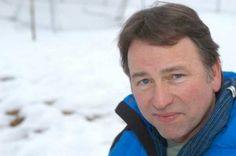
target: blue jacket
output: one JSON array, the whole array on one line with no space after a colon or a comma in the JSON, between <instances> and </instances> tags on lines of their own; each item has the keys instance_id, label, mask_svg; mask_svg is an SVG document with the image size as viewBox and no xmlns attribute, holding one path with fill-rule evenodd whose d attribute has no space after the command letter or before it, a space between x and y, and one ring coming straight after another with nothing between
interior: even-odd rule
<instances>
[{"instance_id":1,"label":"blue jacket","mask_svg":"<svg viewBox=\"0 0 236 156\"><path fill-rule=\"evenodd\" d=\"M159 135L152 132L156 129L150 124L144 118L139 110L133 95L129 95L120 103L116 109L116 113L128 124L124 129L115 139L110 149L109 156L166 156L166 149L167 145L166 140ZM199 155L210 156L231 156L236 155L236 102L229 92L224 99L231 99L232 107L230 107L229 116L222 129L217 132L212 138L211 140L205 140L211 142L208 146L204 148L203 154L198 155L196 150L194 155L189 152L184 154L177 154L180 155L191 155L201 156ZM224 82L233 81L233 85L236 89L236 73L228 72L224 72ZM190 151L192 149L186 149ZM232 85L232 83L229 84Z\"/></svg>"}]
</instances>

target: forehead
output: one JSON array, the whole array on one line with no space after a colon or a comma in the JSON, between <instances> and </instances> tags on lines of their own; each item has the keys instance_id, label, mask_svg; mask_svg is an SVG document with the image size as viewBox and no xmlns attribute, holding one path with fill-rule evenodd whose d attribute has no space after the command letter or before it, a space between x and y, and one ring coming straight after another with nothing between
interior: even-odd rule
<instances>
[{"instance_id":1,"label":"forehead","mask_svg":"<svg viewBox=\"0 0 236 156\"><path fill-rule=\"evenodd\" d=\"M203 64L200 58L199 54L198 49L194 43L188 38L183 38L176 44L172 46L164 46L152 45L146 42L141 41L139 40L135 40L131 45L128 51L128 64L130 72L134 70L136 70L150 67L154 67L158 70L164 69L169 67L182 66L190 67L197 66L202 66Z\"/></svg>"}]
</instances>

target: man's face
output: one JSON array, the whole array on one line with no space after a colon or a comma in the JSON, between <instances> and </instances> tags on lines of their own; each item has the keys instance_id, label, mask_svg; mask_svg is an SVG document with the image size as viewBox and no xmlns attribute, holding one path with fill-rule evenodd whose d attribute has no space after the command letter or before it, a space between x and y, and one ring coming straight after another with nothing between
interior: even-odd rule
<instances>
[{"instance_id":1,"label":"man's face","mask_svg":"<svg viewBox=\"0 0 236 156\"><path fill-rule=\"evenodd\" d=\"M198 53L198 50L193 42L188 38L183 38L175 46L158 46L149 44L139 40L135 40L131 45L128 51L128 64L130 72L130 78L132 91L138 104L138 106L144 116L159 132L164 138L173 140L177 142L184 142L195 134L201 127L206 120L214 105L215 101L215 92L219 90L221 80L219 63L217 63L211 68L213 69L212 78L210 79L206 69L202 62Z\"/></svg>"}]
</instances>

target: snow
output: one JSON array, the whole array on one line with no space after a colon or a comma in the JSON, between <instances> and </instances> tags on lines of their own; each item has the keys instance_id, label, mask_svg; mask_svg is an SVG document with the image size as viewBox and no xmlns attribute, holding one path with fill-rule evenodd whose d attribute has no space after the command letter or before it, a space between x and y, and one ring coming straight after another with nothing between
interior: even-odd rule
<instances>
[{"instance_id":1,"label":"snow","mask_svg":"<svg viewBox=\"0 0 236 156\"><path fill-rule=\"evenodd\" d=\"M58 24L60 28L57 33L51 33L50 26L47 22L41 22L43 18L39 17L36 42L31 41L24 10L19 17L19 21L15 22L8 20L5 17L10 14L9 7L5 4L0 12L0 106L0 154L6 156L82 156L107 155L110 146L114 138L123 128L125 124L117 116L114 112L115 107L126 95L130 94L130 89L129 82L122 70L119 63L119 52L116 46L117 36L120 30L121 23L111 19L115 15L98 17L85 11L77 11L80 13L70 19L64 14L59 14ZM188 3L196 8L204 22L208 25L212 33L213 38L220 46L220 51L223 69L236 71L234 45L234 36L236 36L236 8L231 9L233 1L228 1L229 11L225 4L222 12L216 13L209 4L205 6L201 3L201 5L192 5L198 3L195 0L192 4ZM65 9L62 4L59 9L64 9L69 17L73 15L76 10L74 2L72 6L65 2ZM140 4L130 3L126 14L126 18L134 11L140 9ZM103 9L104 6L97 7L95 14ZM186 0L181 2L187 4Z\"/></svg>"}]
</instances>

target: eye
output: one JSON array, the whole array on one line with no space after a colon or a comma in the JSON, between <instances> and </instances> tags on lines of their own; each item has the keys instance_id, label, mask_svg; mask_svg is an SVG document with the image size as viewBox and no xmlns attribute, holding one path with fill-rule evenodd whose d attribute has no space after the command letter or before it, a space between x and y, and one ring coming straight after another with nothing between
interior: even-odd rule
<instances>
[{"instance_id":1,"label":"eye","mask_svg":"<svg viewBox=\"0 0 236 156\"><path fill-rule=\"evenodd\" d=\"M183 74L173 74L172 77L174 80L183 78L185 75Z\"/></svg>"},{"instance_id":2,"label":"eye","mask_svg":"<svg viewBox=\"0 0 236 156\"><path fill-rule=\"evenodd\" d=\"M150 82L151 84L151 80L149 79L143 79L139 81L138 81L137 85L141 85L144 86L149 84Z\"/></svg>"},{"instance_id":3,"label":"eye","mask_svg":"<svg viewBox=\"0 0 236 156\"><path fill-rule=\"evenodd\" d=\"M185 74L179 73L177 74L173 74L171 77L171 81L175 83L179 83L184 81L186 76Z\"/></svg>"}]
</instances>

